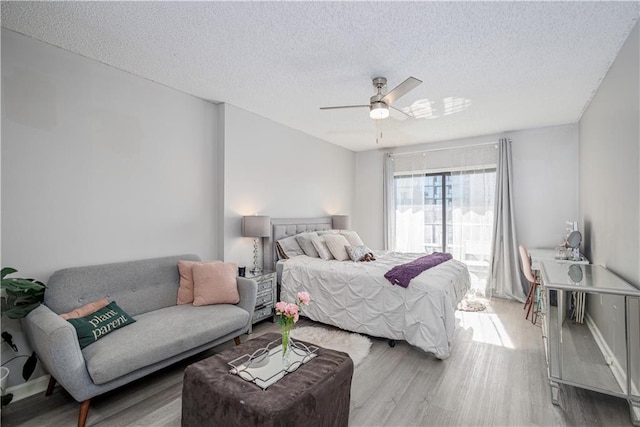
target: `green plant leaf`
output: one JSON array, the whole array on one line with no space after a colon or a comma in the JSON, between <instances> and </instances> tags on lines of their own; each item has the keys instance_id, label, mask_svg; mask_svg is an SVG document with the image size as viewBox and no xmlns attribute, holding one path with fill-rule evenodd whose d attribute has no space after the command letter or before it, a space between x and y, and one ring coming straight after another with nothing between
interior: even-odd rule
<instances>
[{"instance_id":1,"label":"green plant leaf","mask_svg":"<svg viewBox=\"0 0 640 427\"><path fill-rule=\"evenodd\" d=\"M12 400L13 398L13 394L9 393L10 394L3 395L1 398L1 404L3 407L8 405Z\"/></svg>"},{"instance_id":2,"label":"green plant leaf","mask_svg":"<svg viewBox=\"0 0 640 427\"><path fill-rule=\"evenodd\" d=\"M0 278L4 279L6 275L12 274L16 272L17 272L17 270L13 268L9 267L4 267L0 272Z\"/></svg>"},{"instance_id":3,"label":"green plant leaf","mask_svg":"<svg viewBox=\"0 0 640 427\"><path fill-rule=\"evenodd\" d=\"M31 355L24 364L22 372L22 376L25 381L28 381L31 376L35 370L37 363L38 359L34 350Z\"/></svg>"}]
</instances>

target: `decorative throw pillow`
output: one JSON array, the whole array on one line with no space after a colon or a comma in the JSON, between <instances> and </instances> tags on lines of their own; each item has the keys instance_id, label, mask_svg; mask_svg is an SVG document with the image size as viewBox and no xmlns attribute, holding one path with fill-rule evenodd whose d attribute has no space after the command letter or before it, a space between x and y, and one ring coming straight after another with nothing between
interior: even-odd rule
<instances>
[{"instance_id":1,"label":"decorative throw pillow","mask_svg":"<svg viewBox=\"0 0 640 427\"><path fill-rule=\"evenodd\" d=\"M204 264L206 262L178 260L178 267L180 280L177 297L177 305L186 304L191 304L194 300L194 284L192 270L194 265ZM212 261L209 263L220 263L223 261Z\"/></svg>"},{"instance_id":2,"label":"decorative throw pillow","mask_svg":"<svg viewBox=\"0 0 640 427\"><path fill-rule=\"evenodd\" d=\"M217 304L237 304L240 299L237 287L236 275L237 273L237 263L207 263L209 264L194 265L192 269L194 282L194 297L193 306L199 306Z\"/></svg>"},{"instance_id":3,"label":"decorative throw pillow","mask_svg":"<svg viewBox=\"0 0 640 427\"><path fill-rule=\"evenodd\" d=\"M338 234L328 234L323 236L326 244L331 253L336 260L341 261L349 260L350 259L345 247L350 245L344 235Z\"/></svg>"},{"instance_id":4,"label":"decorative throw pillow","mask_svg":"<svg viewBox=\"0 0 640 427\"><path fill-rule=\"evenodd\" d=\"M366 246L362 245L358 245L360 246L347 246L346 249L350 259L355 262L360 261L366 254L371 253L372 253L371 249Z\"/></svg>"},{"instance_id":5,"label":"decorative throw pillow","mask_svg":"<svg viewBox=\"0 0 640 427\"><path fill-rule=\"evenodd\" d=\"M292 258L296 256L303 255L305 254L303 250L298 243L295 236L290 236L277 241L277 247L279 247L281 258L286 259Z\"/></svg>"},{"instance_id":6,"label":"decorative throw pillow","mask_svg":"<svg viewBox=\"0 0 640 427\"><path fill-rule=\"evenodd\" d=\"M333 259L333 255L331 253L324 240L323 236L312 237L312 243L314 247L317 251L319 255L319 257L325 260L329 260Z\"/></svg>"},{"instance_id":7,"label":"decorative throw pillow","mask_svg":"<svg viewBox=\"0 0 640 427\"><path fill-rule=\"evenodd\" d=\"M307 256L317 258L319 257L318 251L314 247L312 242L312 238L319 236L316 232L304 232L306 233L301 233L295 236L297 241L299 245Z\"/></svg>"},{"instance_id":8,"label":"decorative throw pillow","mask_svg":"<svg viewBox=\"0 0 640 427\"><path fill-rule=\"evenodd\" d=\"M87 316L79 318L73 318L66 320L73 325L76 331L81 349L95 342L110 333L136 321L131 317L114 302L112 302L105 307Z\"/></svg>"},{"instance_id":9,"label":"decorative throw pillow","mask_svg":"<svg viewBox=\"0 0 640 427\"><path fill-rule=\"evenodd\" d=\"M61 317L66 320L74 318L78 318L87 316L105 307L109 304L108 298L106 296L104 297L75 309L72 312L60 314L60 318Z\"/></svg>"},{"instance_id":10,"label":"decorative throw pillow","mask_svg":"<svg viewBox=\"0 0 640 427\"><path fill-rule=\"evenodd\" d=\"M321 236L329 234L339 234L340 232L340 230L334 229L329 229L327 230L321 230L317 231L317 233L320 237Z\"/></svg>"},{"instance_id":11,"label":"decorative throw pillow","mask_svg":"<svg viewBox=\"0 0 640 427\"><path fill-rule=\"evenodd\" d=\"M364 244L363 242L357 233L358 232L347 230L342 230L341 229L340 234L345 236L351 247L352 246L363 246Z\"/></svg>"}]
</instances>

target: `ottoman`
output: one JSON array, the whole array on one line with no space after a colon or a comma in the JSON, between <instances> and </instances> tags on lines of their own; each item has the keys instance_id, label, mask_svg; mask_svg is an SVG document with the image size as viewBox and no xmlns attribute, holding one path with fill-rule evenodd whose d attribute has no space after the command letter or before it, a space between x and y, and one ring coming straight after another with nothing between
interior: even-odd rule
<instances>
[{"instance_id":1,"label":"ottoman","mask_svg":"<svg viewBox=\"0 0 640 427\"><path fill-rule=\"evenodd\" d=\"M245 354L250 354L281 336L276 333L268 333L189 366L185 369L182 396L182 427L190 427L211 425L238 426L347 426L349 419L351 382L354 367L351 359L346 353L320 348L317 356L264 390L255 384L230 373L228 362Z\"/></svg>"}]
</instances>

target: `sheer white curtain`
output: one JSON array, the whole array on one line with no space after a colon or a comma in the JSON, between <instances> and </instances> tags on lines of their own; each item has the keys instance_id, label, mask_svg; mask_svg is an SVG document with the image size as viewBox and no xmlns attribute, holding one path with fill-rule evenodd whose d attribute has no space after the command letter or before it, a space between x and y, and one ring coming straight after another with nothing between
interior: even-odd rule
<instances>
[{"instance_id":1,"label":"sheer white curtain","mask_svg":"<svg viewBox=\"0 0 640 427\"><path fill-rule=\"evenodd\" d=\"M451 195L450 210L447 216L447 250L457 259L467 263L471 279L472 287L479 295L489 296L490 292L488 288L490 272L490 264L493 228L495 197L496 167L496 146L492 144L488 146L471 147L458 152L459 160L462 164L471 165L451 171L450 180Z\"/></svg>"},{"instance_id":2,"label":"sheer white curtain","mask_svg":"<svg viewBox=\"0 0 640 427\"><path fill-rule=\"evenodd\" d=\"M512 197L512 176L511 141L507 139L500 139L498 146L498 159L495 194L496 194L494 229L492 248L490 286L491 296L515 300L525 302L525 293L520 277L517 240L515 225L515 216Z\"/></svg>"},{"instance_id":3,"label":"sheer white curtain","mask_svg":"<svg viewBox=\"0 0 640 427\"><path fill-rule=\"evenodd\" d=\"M426 155L424 153L417 155L398 157L394 158L394 246L394 250L401 252L427 252L424 225L429 219L431 208L425 203L426 165Z\"/></svg>"}]
</instances>

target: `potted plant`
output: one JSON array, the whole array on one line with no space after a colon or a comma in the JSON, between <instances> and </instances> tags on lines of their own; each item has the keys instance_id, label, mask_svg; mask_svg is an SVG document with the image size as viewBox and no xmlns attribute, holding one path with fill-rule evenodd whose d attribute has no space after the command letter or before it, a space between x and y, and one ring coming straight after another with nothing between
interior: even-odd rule
<instances>
[{"instance_id":1,"label":"potted plant","mask_svg":"<svg viewBox=\"0 0 640 427\"><path fill-rule=\"evenodd\" d=\"M20 319L24 317L43 302L46 287L42 282L32 279L6 277L9 275L17 272L15 268L7 267L2 269L0 273L1 281L1 288L3 292L1 299L1 315L11 319ZM29 379L35 370L37 359L35 352L30 355L17 355L6 362L2 364L1 405L4 406L10 403L13 397L12 394L5 394L4 385L9 374L9 370L3 366L17 358L27 358L22 371L22 376L25 381ZM7 331L1 333L2 341L8 344L14 352L18 353L18 348L13 342L13 336Z\"/></svg>"}]
</instances>

